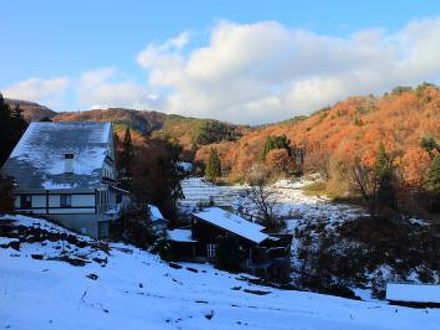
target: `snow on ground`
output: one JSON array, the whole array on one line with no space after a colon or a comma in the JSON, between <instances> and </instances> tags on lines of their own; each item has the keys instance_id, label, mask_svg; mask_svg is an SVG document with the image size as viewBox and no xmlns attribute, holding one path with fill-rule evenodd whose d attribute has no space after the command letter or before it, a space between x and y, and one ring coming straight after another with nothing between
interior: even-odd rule
<instances>
[{"instance_id":1,"label":"snow on ground","mask_svg":"<svg viewBox=\"0 0 440 330\"><path fill-rule=\"evenodd\" d=\"M302 222L324 222L327 224L333 225L357 218L363 211L353 206L344 204L336 204L324 197L308 196L303 193L302 188L316 181L316 177L311 177L298 180L280 180L273 184L270 189L275 192L275 198L277 202L276 213L287 221L287 228L291 231ZM194 177L186 179L181 182L182 187L185 198L179 201L179 206L183 214L196 210L198 205L202 204L208 205L211 201L217 206L221 206L232 207L235 211L239 206L244 207L244 211L248 214L252 214L256 211L247 199L244 193L245 186L240 185L230 186L217 186L201 178Z\"/></svg>"},{"instance_id":2,"label":"snow on ground","mask_svg":"<svg viewBox=\"0 0 440 330\"><path fill-rule=\"evenodd\" d=\"M440 322L440 309L414 309L392 306L381 303L364 302L311 293L281 290L253 285L238 279L242 275L235 275L215 270L209 265L182 264L180 269L173 268L149 253L121 243L112 244L106 265L91 262L82 267L75 267L65 262L33 259L30 254L36 253L53 254L59 242L40 243L22 243L20 251L0 248L0 329L143 329L343 329L437 329ZM33 220L43 227L58 229L42 220ZM29 218L16 217L17 222L29 225Z\"/></svg>"}]
</instances>

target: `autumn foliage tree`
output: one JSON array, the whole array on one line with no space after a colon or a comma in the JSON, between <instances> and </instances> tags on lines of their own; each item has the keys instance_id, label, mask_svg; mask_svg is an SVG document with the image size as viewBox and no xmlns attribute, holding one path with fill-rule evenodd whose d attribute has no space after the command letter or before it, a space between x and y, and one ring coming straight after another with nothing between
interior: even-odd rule
<instances>
[{"instance_id":1,"label":"autumn foliage tree","mask_svg":"<svg viewBox=\"0 0 440 330\"><path fill-rule=\"evenodd\" d=\"M289 167L293 167L292 163L292 159L289 155L289 154L287 150L283 148L284 149L275 149L271 150L267 153L265 162L268 167L272 169L274 173L287 173L289 169Z\"/></svg>"},{"instance_id":2,"label":"autumn foliage tree","mask_svg":"<svg viewBox=\"0 0 440 330\"><path fill-rule=\"evenodd\" d=\"M176 215L176 206L177 200L183 196L180 184L181 177L181 173L178 162L181 148L167 141L159 139L147 139L144 144L136 146L136 150L132 166L133 176L131 187L131 191L140 205L150 203L158 206L168 219L175 219Z\"/></svg>"},{"instance_id":3,"label":"autumn foliage tree","mask_svg":"<svg viewBox=\"0 0 440 330\"><path fill-rule=\"evenodd\" d=\"M393 184L394 174L391 160L387 154L384 145L380 143L373 165L368 165L361 158L356 157L353 164L352 172L352 178L356 188L360 193L367 205L370 213L374 218L377 214L377 207L380 206L393 207L395 204L395 197Z\"/></svg>"}]
</instances>

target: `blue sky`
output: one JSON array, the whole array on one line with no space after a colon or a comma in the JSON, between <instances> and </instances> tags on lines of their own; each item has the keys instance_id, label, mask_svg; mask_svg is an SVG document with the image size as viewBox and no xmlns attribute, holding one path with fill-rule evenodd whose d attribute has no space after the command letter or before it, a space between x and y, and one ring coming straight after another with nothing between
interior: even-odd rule
<instances>
[{"instance_id":1,"label":"blue sky","mask_svg":"<svg viewBox=\"0 0 440 330\"><path fill-rule=\"evenodd\" d=\"M0 39L3 43L0 65L0 89L5 95L41 102L57 110L79 110L99 106L121 106L154 109L202 117L212 117L234 121L255 123L278 120L302 113L307 113L349 95L379 93L396 84L416 84L424 80L439 82L440 65L435 59L419 54L435 53L438 39L435 32L440 18L440 1L306 1L114 1L29 1L15 0L0 2ZM380 73L390 76L387 81L378 78ZM390 67L394 68L389 74L383 70Z\"/></svg>"}]
</instances>

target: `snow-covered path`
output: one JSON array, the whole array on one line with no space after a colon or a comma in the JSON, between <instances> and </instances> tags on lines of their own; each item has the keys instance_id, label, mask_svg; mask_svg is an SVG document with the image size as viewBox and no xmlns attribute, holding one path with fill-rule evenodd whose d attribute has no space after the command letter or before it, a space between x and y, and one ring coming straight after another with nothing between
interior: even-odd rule
<instances>
[{"instance_id":1,"label":"snow-covered path","mask_svg":"<svg viewBox=\"0 0 440 330\"><path fill-rule=\"evenodd\" d=\"M318 294L294 291L286 291L253 285L238 279L239 275L218 271L207 265L182 264L182 269L172 268L152 254L121 244L113 244L106 267L94 262L78 268L61 261L36 260L31 257L32 253L52 254L56 251L58 242L47 242L43 247L41 243L22 243L20 251L0 248L0 329L207 329L363 329L438 329L440 324L440 309L430 309L426 310L389 306L383 303L362 302ZM96 274L98 279L87 278L88 274ZM266 294L257 296L258 291Z\"/></svg>"}]
</instances>

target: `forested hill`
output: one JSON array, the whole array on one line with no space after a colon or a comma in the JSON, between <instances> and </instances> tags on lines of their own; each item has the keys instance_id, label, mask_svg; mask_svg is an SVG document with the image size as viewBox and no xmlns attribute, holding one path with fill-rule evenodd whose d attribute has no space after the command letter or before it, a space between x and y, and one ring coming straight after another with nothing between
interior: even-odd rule
<instances>
[{"instance_id":1,"label":"forested hill","mask_svg":"<svg viewBox=\"0 0 440 330\"><path fill-rule=\"evenodd\" d=\"M114 123L117 128L128 126L142 135L147 136L164 138L174 143L180 144L187 151L196 150L198 146L225 141L236 141L245 133L250 131L250 128L246 126L230 124L210 119L202 119L186 117L172 114L170 115L154 111L139 110L118 108L111 108L109 109L99 109L86 111L61 113L52 118L53 121L110 121Z\"/></svg>"},{"instance_id":2,"label":"forested hill","mask_svg":"<svg viewBox=\"0 0 440 330\"><path fill-rule=\"evenodd\" d=\"M235 176L241 175L254 163L259 160L268 136L279 136L285 134L291 142L291 146L305 148L306 154L304 168L306 172L321 171L336 178L346 170L344 166L359 158L366 165L372 165L380 143L384 144L385 150L392 162L402 184L413 187L422 185L432 159L438 152L437 141L440 141L440 90L437 86L425 83L416 88L398 87L380 97L366 96L352 97L316 112L312 115L273 125L251 132L235 143L222 143L216 145L221 157L223 170ZM208 147L203 147L198 151L197 158L205 159Z\"/></svg>"},{"instance_id":3,"label":"forested hill","mask_svg":"<svg viewBox=\"0 0 440 330\"><path fill-rule=\"evenodd\" d=\"M45 118L51 118L57 115L57 113L45 106L32 102L20 100L6 98L4 102L12 108L19 107L22 111L24 119L29 122L32 121L39 121Z\"/></svg>"},{"instance_id":4,"label":"forested hill","mask_svg":"<svg viewBox=\"0 0 440 330\"><path fill-rule=\"evenodd\" d=\"M290 141L292 148L299 147L304 148L306 152L304 168L306 172L322 171L335 177L343 169L341 165L350 163L355 158L359 158L366 164L371 164L380 143L384 144L387 154L391 158L402 183L412 187L422 185L432 158L438 153L435 143L440 140L440 90L437 86L425 83L416 88L398 87L380 97L368 96L350 97L332 106L320 110L307 117L304 116L258 129L244 126L220 122L215 120L190 118L151 111L143 111L124 109L111 109L64 113L56 114L50 118L55 121L112 121L123 126L129 125L143 135L159 136L180 144L188 150L197 151L196 160L205 160L211 147L216 147L219 152L224 173L240 176L257 161L261 160L261 154L268 136L279 136L285 134ZM431 143L431 151L422 146L422 139ZM30 108L29 112L35 111Z\"/></svg>"},{"instance_id":5,"label":"forested hill","mask_svg":"<svg viewBox=\"0 0 440 330\"><path fill-rule=\"evenodd\" d=\"M122 128L129 126L134 132L135 136L148 136L164 138L174 143L178 143L187 151L196 150L199 146L224 141L236 141L243 135L252 129L247 126L230 124L211 119L206 119L192 118L176 115L170 115L160 112L120 108L98 109L85 111L71 112L64 112L58 113L42 105L35 103L25 101L8 99L4 101L12 107L18 106L22 109L25 120L29 122L32 121L49 120L56 121L110 121L114 123L117 131L122 131Z\"/></svg>"}]
</instances>

